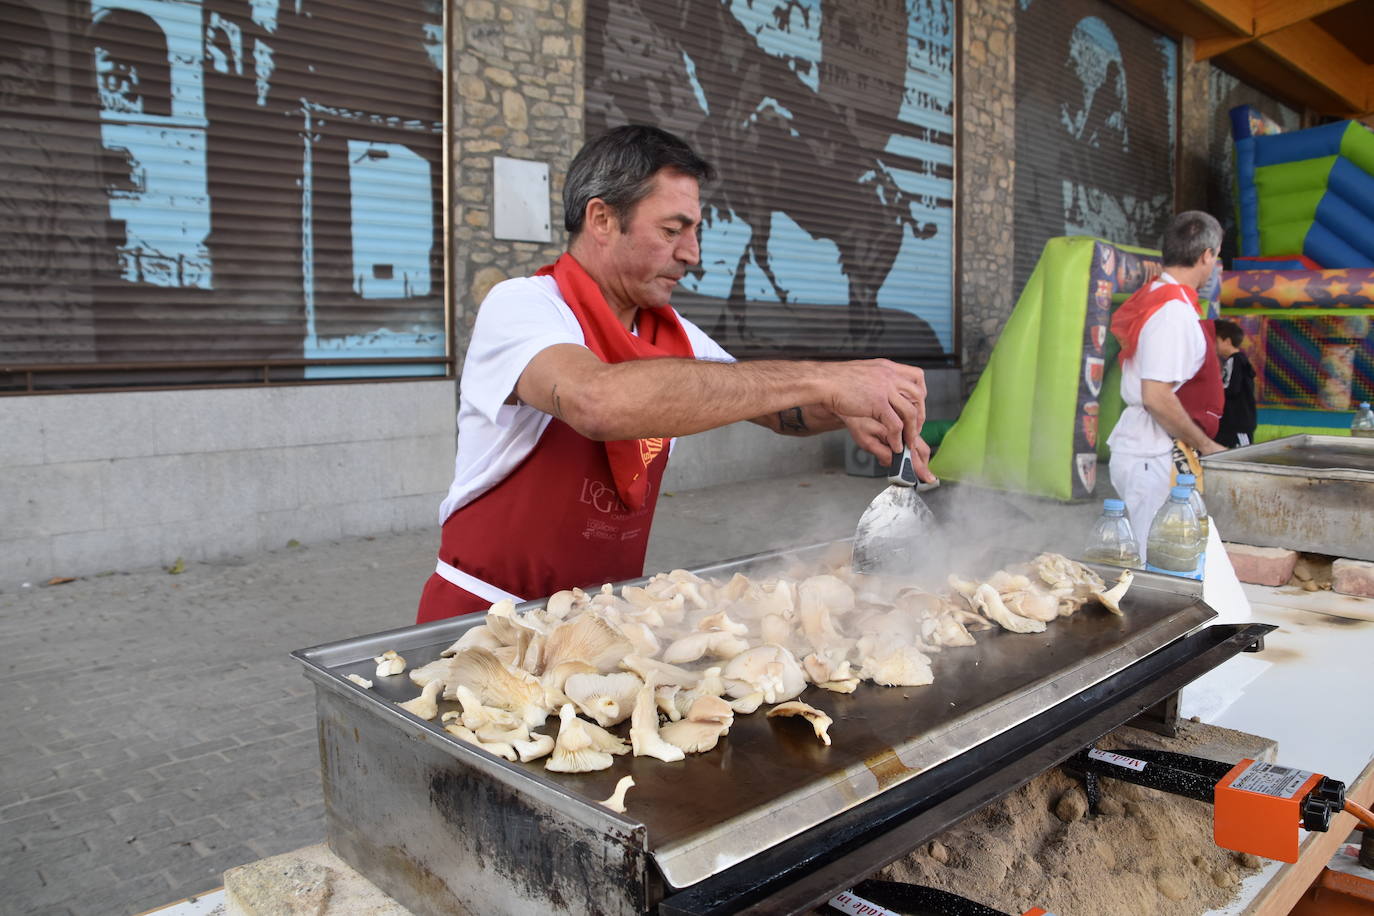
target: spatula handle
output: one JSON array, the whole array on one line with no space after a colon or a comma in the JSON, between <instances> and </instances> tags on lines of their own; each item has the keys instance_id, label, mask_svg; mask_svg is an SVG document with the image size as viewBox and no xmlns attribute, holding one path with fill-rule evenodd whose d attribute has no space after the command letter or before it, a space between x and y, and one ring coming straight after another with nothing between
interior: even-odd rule
<instances>
[{"instance_id":1,"label":"spatula handle","mask_svg":"<svg viewBox=\"0 0 1374 916\"><path fill-rule=\"evenodd\" d=\"M888 477L889 482L894 485L907 486L915 486L919 483L915 473L911 455L910 448L906 447L903 451L895 472Z\"/></svg>"}]
</instances>

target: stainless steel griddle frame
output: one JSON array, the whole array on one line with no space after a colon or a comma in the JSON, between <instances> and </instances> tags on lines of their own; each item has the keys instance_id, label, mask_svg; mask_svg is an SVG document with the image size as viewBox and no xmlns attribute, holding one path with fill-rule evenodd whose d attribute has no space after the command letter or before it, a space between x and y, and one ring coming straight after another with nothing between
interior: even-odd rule
<instances>
[{"instance_id":1,"label":"stainless steel griddle frame","mask_svg":"<svg viewBox=\"0 0 1374 916\"><path fill-rule=\"evenodd\" d=\"M1341 557L1374 560L1374 492L1374 438L1297 435L1221 452L1203 458L1207 506L1225 540L1260 546L1281 547Z\"/></svg>"},{"instance_id":2,"label":"stainless steel griddle frame","mask_svg":"<svg viewBox=\"0 0 1374 916\"><path fill-rule=\"evenodd\" d=\"M840 891L851 887L971 814L1025 784L1123 724L1129 724L1175 698L1183 687L1237 654L1262 648L1264 635L1277 627L1266 624L1213 625L1150 655L1116 675L934 769L890 789L877 798L660 902L657 911L660 916L716 916L720 914L807 914Z\"/></svg>"},{"instance_id":3,"label":"stainless steel griddle frame","mask_svg":"<svg viewBox=\"0 0 1374 916\"><path fill-rule=\"evenodd\" d=\"M701 832L734 851L704 876L675 891L659 875L665 864L662 842L651 847L649 826L596 805L588 783L567 783L539 769L498 760L397 709L385 691L413 693L413 688L380 684L377 691L362 691L344 678L345 669L387 647L406 652L447 643L477 621L444 621L293 652L316 687L328 843L347 861L416 913L443 913L480 912L687 913L802 911L903 854L948 824L1020 785L1116 726L1161 703L1189 681L1260 639L1266 627L1201 627L1212 614L1197 598L1197 583L1143 575L1146 593L1174 594L1181 610L1112 652L1107 666L1073 665L1042 687L1033 704L1014 696L976 723L976 740L932 757L928 738L904 742L905 759L894 748L886 762L914 761L908 774L822 818L812 809L825 794L803 793L781 799L768 813L778 822L800 813L809 817L741 855L756 839L725 834L718 823ZM730 561L697 572L716 577L805 554L795 550ZM683 858L668 867L690 864L712 845L688 838ZM855 783L852 773L835 771L836 784ZM730 735L748 728L767 727L744 719Z\"/></svg>"}]
</instances>

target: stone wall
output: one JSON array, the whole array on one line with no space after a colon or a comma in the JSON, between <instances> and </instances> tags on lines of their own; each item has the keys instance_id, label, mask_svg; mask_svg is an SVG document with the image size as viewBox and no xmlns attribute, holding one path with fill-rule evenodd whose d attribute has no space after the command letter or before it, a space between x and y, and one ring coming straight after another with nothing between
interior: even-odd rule
<instances>
[{"instance_id":1,"label":"stone wall","mask_svg":"<svg viewBox=\"0 0 1374 916\"><path fill-rule=\"evenodd\" d=\"M454 344L460 368L478 306L490 288L508 277L527 275L555 258L565 247L561 200L563 181L572 157L583 142L584 85L583 0L452 0L452 178L454 190L453 232ZM545 162L549 165L552 241L545 243L496 240L491 231L492 161L497 156Z\"/></svg>"},{"instance_id":2,"label":"stone wall","mask_svg":"<svg viewBox=\"0 0 1374 916\"><path fill-rule=\"evenodd\" d=\"M957 154L959 166L957 207L961 352L964 398L972 390L1014 305L1018 291L1013 286L1013 226L1015 162L1014 93L1015 0L988 0L980 3L962 2Z\"/></svg>"}]
</instances>

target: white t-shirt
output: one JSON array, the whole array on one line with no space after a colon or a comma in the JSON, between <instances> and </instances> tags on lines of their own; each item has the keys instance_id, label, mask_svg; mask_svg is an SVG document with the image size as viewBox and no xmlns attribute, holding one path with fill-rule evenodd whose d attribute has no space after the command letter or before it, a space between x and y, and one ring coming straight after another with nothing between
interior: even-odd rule
<instances>
[{"instance_id":1,"label":"white t-shirt","mask_svg":"<svg viewBox=\"0 0 1374 916\"><path fill-rule=\"evenodd\" d=\"M575 315L564 301L552 275L510 279L494 286L479 308L461 376L457 450L454 479L440 509L440 522L508 476L532 451L552 416L522 402L505 403L514 391L518 379L535 355L557 343L585 346L585 337ZM697 326L678 315L697 359L732 362L734 358Z\"/></svg>"},{"instance_id":2,"label":"white t-shirt","mask_svg":"<svg viewBox=\"0 0 1374 916\"><path fill-rule=\"evenodd\" d=\"M1206 337L1201 329L1197 312L1186 299L1175 299L1169 301L1151 316L1142 329L1136 353L1123 363L1120 389L1125 408L1108 440L1112 453L1142 457L1162 455L1172 450L1172 438L1142 405L1142 379L1171 383L1175 391L1201 368L1207 349ZM1151 287L1177 282L1165 272Z\"/></svg>"}]
</instances>

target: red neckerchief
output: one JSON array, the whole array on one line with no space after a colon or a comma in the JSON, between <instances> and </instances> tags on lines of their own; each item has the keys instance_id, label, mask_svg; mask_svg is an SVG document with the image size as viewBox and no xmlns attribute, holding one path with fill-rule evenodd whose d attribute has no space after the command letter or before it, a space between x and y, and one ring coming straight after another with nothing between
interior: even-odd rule
<instances>
[{"instance_id":1,"label":"red neckerchief","mask_svg":"<svg viewBox=\"0 0 1374 916\"><path fill-rule=\"evenodd\" d=\"M1201 319L1200 304L1195 290L1185 285L1166 281L1152 289L1152 282L1140 288L1120 306L1111 319L1110 330L1120 343L1119 363L1123 363L1134 355L1138 347L1140 334L1148 320L1169 301L1182 299L1190 303Z\"/></svg>"},{"instance_id":2,"label":"red neckerchief","mask_svg":"<svg viewBox=\"0 0 1374 916\"><path fill-rule=\"evenodd\" d=\"M554 264L541 267L535 275L552 275L564 299L581 325L587 347L604 362L615 363L636 359L663 357L693 358L694 352L684 329L672 307L640 308L637 315L638 335L633 334L620 323L598 285L570 254L563 253ZM647 467L669 444L666 438L605 441L606 451L620 498L632 509L642 508L647 496Z\"/></svg>"}]
</instances>

